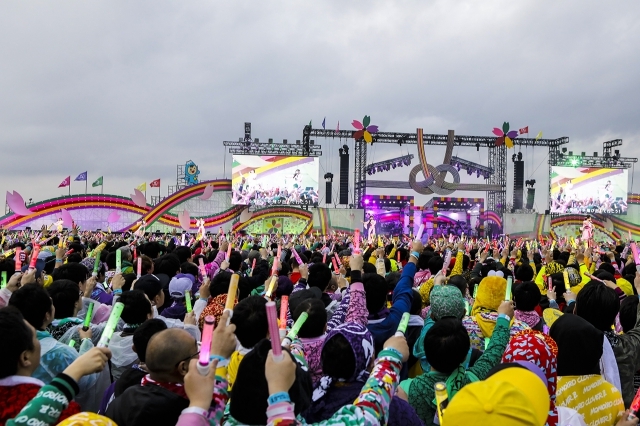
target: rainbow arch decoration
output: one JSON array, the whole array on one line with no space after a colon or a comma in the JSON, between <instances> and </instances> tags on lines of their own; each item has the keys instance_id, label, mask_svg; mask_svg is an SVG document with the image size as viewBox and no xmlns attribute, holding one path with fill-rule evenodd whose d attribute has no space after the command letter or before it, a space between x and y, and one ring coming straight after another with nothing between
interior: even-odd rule
<instances>
[{"instance_id":1,"label":"rainbow arch decoration","mask_svg":"<svg viewBox=\"0 0 640 426\"><path fill-rule=\"evenodd\" d=\"M493 221L495 223L501 228L503 227L501 218L496 212L490 211L486 211L485 214L484 219L487 220Z\"/></svg>"},{"instance_id":2,"label":"rainbow arch decoration","mask_svg":"<svg viewBox=\"0 0 640 426\"><path fill-rule=\"evenodd\" d=\"M58 213L61 209L74 210L93 208L99 208L122 211L138 214L142 216L136 221L117 231L123 232L136 230L139 225L138 221L144 218L148 226L157 221L165 225L180 228L178 217L167 212L188 200L203 194L207 185L212 185L214 192L231 192L231 181L227 179L201 182L195 185L189 186L175 193L164 199L156 206L147 205L145 209L137 206L130 198L116 195L88 194L67 196L49 199L30 205L29 208L33 213L27 216L22 216L12 213L0 217L0 225L7 230L17 228L39 218ZM214 227L230 221L238 217L245 207L241 206L234 206L224 211L205 217L205 227ZM197 229L194 217L191 221L191 229Z\"/></svg>"},{"instance_id":3,"label":"rainbow arch decoration","mask_svg":"<svg viewBox=\"0 0 640 426\"><path fill-rule=\"evenodd\" d=\"M313 216L312 212L292 207L279 207L275 208L271 207L254 212L250 219L249 219L244 222L236 222L232 228L233 232L237 232L245 230L251 225L259 221L263 221L269 219L278 219L283 218L283 220L290 218L296 218L305 222L304 228L302 233L307 234L313 229Z\"/></svg>"}]
</instances>

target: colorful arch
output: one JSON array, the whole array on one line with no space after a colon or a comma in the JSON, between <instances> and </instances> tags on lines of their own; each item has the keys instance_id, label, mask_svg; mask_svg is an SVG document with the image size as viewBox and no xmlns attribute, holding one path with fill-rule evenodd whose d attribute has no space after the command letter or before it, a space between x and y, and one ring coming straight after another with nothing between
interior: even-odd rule
<instances>
[{"instance_id":1,"label":"colorful arch","mask_svg":"<svg viewBox=\"0 0 640 426\"><path fill-rule=\"evenodd\" d=\"M11 213L0 218L0 225L7 229L12 229L41 217L53 214L62 209L75 210L86 208L101 208L131 212L142 215L149 226L157 220L166 225L179 228L180 224L177 216L167 213L173 208L190 199L203 194L206 187L212 184L214 192L231 192L231 180L214 180L201 182L195 185L189 186L175 193L164 199L156 206L149 205L145 208L138 207L130 198L114 195L75 195L50 199L39 202L28 207L34 213L26 217ZM236 218L244 210L245 206L234 206L222 212L205 217L205 227L215 227ZM139 226L137 222L130 224L119 231L135 230ZM196 229L195 218L191 220L191 228Z\"/></svg>"},{"instance_id":2,"label":"colorful arch","mask_svg":"<svg viewBox=\"0 0 640 426\"><path fill-rule=\"evenodd\" d=\"M495 223L501 228L503 227L501 218L498 214L492 211L486 211L485 214L485 220L489 220L494 222Z\"/></svg>"}]
</instances>

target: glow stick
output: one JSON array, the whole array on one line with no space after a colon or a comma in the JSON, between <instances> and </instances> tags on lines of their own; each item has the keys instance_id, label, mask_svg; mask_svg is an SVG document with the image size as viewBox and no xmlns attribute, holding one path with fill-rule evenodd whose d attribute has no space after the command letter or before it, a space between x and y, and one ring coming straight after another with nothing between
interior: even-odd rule
<instances>
[{"instance_id":1,"label":"glow stick","mask_svg":"<svg viewBox=\"0 0 640 426\"><path fill-rule=\"evenodd\" d=\"M632 234L630 230L628 230L628 238L630 242L632 239Z\"/></svg>"},{"instance_id":2,"label":"glow stick","mask_svg":"<svg viewBox=\"0 0 640 426\"><path fill-rule=\"evenodd\" d=\"M116 274L120 274L122 272L121 268L122 262L122 251L118 249L117 251L116 249Z\"/></svg>"},{"instance_id":3,"label":"glow stick","mask_svg":"<svg viewBox=\"0 0 640 426\"><path fill-rule=\"evenodd\" d=\"M447 250L447 252L446 252L443 264L442 274L445 276L446 276L449 265L451 261L452 255L451 251Z\"/></svg>"},{"instance_id":4,"label":"glow stick","mask_svg":"<svg viewBox=\"0 0 640 426\"><path fill-rule=\"evenodd\" d=\"M337 253L334 253L334 256L336 260L338 265L341 267L342 267L342 263Z\"/></svg>"},{"instance_id":5,"label":"glow stick","mask_svg":"<svg viewBox=\"0 0 640 426\"><path fill-rule=\"evenodd\" d=\"M444 382L437 382L434 386L435 395L436 401L437 415L439 422L441 426L444 424L444 418L443 414L444 408L443 406L448 397L446 385Z\"/></svg>"},{"instance_id":6,"label":"glow stick","mask_svg":"<svg viewBox=\"0 0 640 426\"><path fill-rule=\"evenodd\" d=\"M59 235L59 239L58 248L62 248L64 247L64 243L63 236L61 235Z\"/></svg>"},{"instance_id":7,"label":"glow stick","mask_svg":"<svg viewBox=\"0 0 640 426\"><path fill-rule=\"evenodd\" d=\"M292 341L297 338L299 332L301 328L304 324L308 318L308 313L306 312L302 312L297 320L296 320L291 329L287 335L287 340Z\"/></svg>"},{"instance_id":8,"label":"glow stick","mask_svg":"<svg viewBox=\"0 0 640 426\"><path fill-rule=\"evenodd\" d=\"M7 285L7 271L2 271L1 276L1 286L0 288L5 288Z\"/></svg>"},{"instance_id":9,"label":"glow stick","mask_svg":"<svg viewBox=\"0 0 640 426\"><path fill-rule=\"evenodd\" d=\"M397 261L399 264L400 260L400 251L397 251Z\"/></svg>"},{"instance_id":10,"label":"glow stick","mask_svg":"<svg viewBox=\"0 0 640 426\"><path fill-rule=\"evenodd\" d=\"M232 246L231 242L229 242L226 254L226 259L228 263L229 261L232 250Z\"/></svg>"},{"instance_id":11,"label":"glow stick","mask_svg":"<svg viewBox=\"0 0 640 426\"><path fill-rule=\"evenodd\" d=\"M408 312L403 313L403 314L395 335L396 336L401 337L405 335L408 324L409 323L410 315Z\"/></svg>"},{"instance_id":12,"label":"glow stick","mask_svg":"<svg viewBox=\"0 0 640 426\"><path fill-rule=\"evenodd\" d=\"M140 278L142 274L141 275L142 269L142 260L139 256L139 258L137 258L137 278Z\"/></svg>"},{"instance_id":13,"label":"glow stick","mask_svg":"<svg viewBox=\"0 0 640 426\"><path fill-rule=\"evenodd\" d=\"M274 302L267 302L266 307L266 311L268 320L269 332L271 343L273 355L273 359L278 362L283 359L281 344L279 338L279 331L278 327L277 320L276 306Z\"/></svg>"},{"instance_id":14,"label":"glow stick","mask_svg":"<svg viewBox=\"0 0 640 426\"><path fill-rule=\"evenodd\" d=\"M202 375L207 375L209 371L211 361L210 358L210 354L212 339L212 335L214 330L215 318L210 315L205 317L202 335L199 358L197 365L198 372Z\"/></svg>"},{"instance_id":15,"label":"glow stick","mask_svg":"<svg viewBox=\"0 0 640 426\"><path fill-rule=\"evenodd\" d=\"M40 246L36 244L31 255L30 265L29 266L29 270L37 269L36 268L36 264L40 250Z\"/></svg>"},{"instance_id":16,"label":"glow stick","mask_svg":"<svg viewBox=\"0 0 640 426\"><path fill-rule=\"evenodd\" d=\"M339 268L338 266L335 258L332 258L332 262L334 267L335 274L339 275L340 273Z\"/></svg>"},{"instance_id":17,"label":"glow stick","mask_svg":"<svg viewBox=\"0 0 640 426\"><path fill-rule=\"evenodd\" d=\"M97 277L100 266L100 252L97 252L96 256L94 260L94 265L92 273L92 276Z\"/></svg>"},{"instance_id":18,"label":"glow stick","mask_svg":"<svg viewBox=\"0 0 640 426\"><path fill-rule=\"evenodd\" d=\"M182 235L181 241L181 245L184 246L186 242L186 238L184 232Z\"/></svg>"},{"instance_id":19,"label":"glow stick","mask_svg":"<svg viewBox=\"0 0 640 426\"><path fill-rule=\"evenodd\" d=\"M116 302L113 307L110 315L101 337L97 346L98 347L107 347L117 326L119 320L124 307L124 304L120 302Z\"/></svg>"},{"instance_id":20,"label":"glow stick","mask_svg":"<svg viewBox=\"0 0 640 426\"><path fill-rule=\"evenodd\" d=\"M327 252L323 253L323 264L327 265L326 264L326 253Z\"/></svg>"},{"instance_id":21,"label":"glow stick","mask_svg":"<svg viewBox=\"0 0 640 426\"><path fill-rule=\"evenodd\" d=\"M548 287L546 288L551 289L553 287L552 278L553 277L549 276L547 278L547 283Z\"/></svg>"},{"instance_id":22,"label":"glow stick","mask_svg":"<svg viewBox=\"0 0 640 426\"><path fill-rule=\"evenodd\" d=\"M22 262L20 258L20 255L22 251L20 247L16 247L15 250L14 261L15 259L15 271L17 272L21 272L22 266Z\"/></svg>"},{"instance_id":23,"label":"glow stick","mask_svg":"<svg viewBox=\"0 0 640 426\"><path fill-rule=\"evenodd\" d=\"M200 258L199 259L199 268L203 278L203 282L206 275L206 271L204 263L204 259L202 257Z\"/></svg>"},{"instance_id":24,"label":"glow stick","mask_svg":"<svg viewBox=\"0 0 640 426\"><path fill-rule=\"evenodd\" d=\"M416 235L416 240L420 240L424 231L425 225L426 224L422 223L421 224Z\"/></svg>"},{"instance_id":25,"label":"glow stick","mask_svg":"<svg viewBox=\"0 0 640 426\"><path fill-rule=\"evenodd\" d=\"M279 259L278 258L274 258L273 261L272 269L271 271L271 275L277 275L278 267L278 263Z\"/></svg>"},{"instance_id":26,"label":"glow stick","mask_svg":"<svg viewBox=\"0 0 640 426\"><path fill-rule=\"evenodd\" d=\"M192 308L191 292L188 290L186 290L185 293L185 302L187 313L191 313L193 309Z\"/></svg>"},{"instance_id":27,"label":"glow stick","mask_svg":"<svg viewBox=\"0 0 640 426\"><path fill-rule=\"evenodd\" d=\"M473 294L472 298L473 296L474 302L477 294L477 293L479 285L480 284L476 284L474 288Z\"/></svg>"},{"instance_id":28,"label":"glow stick","mask_svg":"<svg viewBox=\"0 0 640 426\"><path fill-rule=\"evenodd\" d=\"M267 299L271 299L271 296L273 292L275 289L277 282L277 277L276 275L272 275L272 277L270 283L269 283L267 292L265 294L265 298Z\"/></svg>"},{"instance_id":29,"label":"glow stick","mask_svg":"<svg viewBox=\"0 0 640 426\"><path fill-rule=\"evenodd\" d=\"M630 244L632 252L634 259L635 264L636 262L636 266L640 265L640 257L639 255L637 246L635 242L633 242Z\"/></svg>"},{"instance_id":30,"label":"glow stick","mask_svg":"<svg viewBox=\"0 0 640 426\"><path fill-rule=\"evenodd\" d=\"M94 303L90 303L88 307L87 313L84 320L83 327L83 331L87 331L89 329L91 320L93 315Z\"/></svg>"},{"instance_id":31,"label":"glow stick","mask_svg":"<svg viewBox=\"0 0 640 426\"><path fill-rule=\"evenodd\" d=\"M292 251L298 265L302 265L303 263L297 251L294 247Z\"/></svg>"},{"instance_id":32,"label":"glow stick","mask_svg":"<svg viewBox=\"0 0 640 426\"><path fill-rule=\"evenodd\" d=\"M634 397L634 398L630 407L630 413L627 418L627 420L631 421L637 419L640 414L640 388L639 390Z\"/></svg>"},{"instance_id":33,"label":"glow stick","mask_svg":"<svg viewBox=\"0 0 640 426\"><path fill-rule=\"evenodd\" d=\"M249 277L252 277L253 275L253 271L254 273L257 258L254 258L252 262L251 271L250 269Z\"/></svg>"},{"instance_id":34,"label":"glow stick","mask_svg":"<svg viewBox=\"0 0 640 426\"><path fill-rule=\"evenodd\" d=\"M277 258L279 262L281 258L281 252L282 248L280 244L278 244L277 253Z\"/></svg>"},{"instance_id":35,"label":"glow stick","mask_svg":"<svg viewBox=\"0 0 640 426\"><path fill-rule=\"evenodd\" d=\"M73 348L75 347L75 342L76 344L75 340L72 339L70 340L68 345Z\"/></svg>"},{"instance_id":36,"label":"glow stick","mask_svg":"<svg viewBox=\"0 0 640 426\"><path fill-rule=\"evenodd\" d=\"M356 253L360 253L360 230L358 229L357 228L354 232L354 245Z\"/></svg>"},{"instance_id":37,"label":"glow stick","mask_svg":"<svg viewBox=\"0 0 640 426\"><path fill-rule=\"evenodd\" d=\"M235 302L239 280L239 275L234 273L231 277L225 305L225 311L229 311L232 315ZM231 319L231 314L230 317Z\"/></svg>"},{"instance_id":38,"label":"glow stick","mask_svg":"<svg viewBox=\"0 0 640 426\"><path fill-rule=\"evenodd\" d=\"M511 275L510 274L507 278L506 290L505 295L505 299L506 301L510 301L512 296L511 292L512 288L512 279L513 279Z\"/></svg>"},{"instance_id":39,"label":"glow stick","mask_svg":"<svg viewBox=\"0 0 640 426\"><path fill-rule=\"evenodd\" d=\"M280 321L279 328L282 330L286 330L287 319L288 303L288 296L284 295L281 299L280 310Z\"/></svg>"}]
</instances>

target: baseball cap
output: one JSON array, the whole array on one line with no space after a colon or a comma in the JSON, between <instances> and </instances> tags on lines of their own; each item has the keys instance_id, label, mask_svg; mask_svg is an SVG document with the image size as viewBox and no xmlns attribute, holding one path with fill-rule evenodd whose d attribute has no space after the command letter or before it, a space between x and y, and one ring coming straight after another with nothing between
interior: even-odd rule
<instances>
[{"instance_id":1,"label":"baseball cap","mask_svg":"<svg viewBox=\"0 0 640 426\"><path fill-rule=\"evenodd\" d=\"M184 277L173 277L169 284L169 292L172 297L177 298L181 298L185 297L185 292L191 290L193 283L189 278L182 276Z\"/></svg>"}]
</instances>

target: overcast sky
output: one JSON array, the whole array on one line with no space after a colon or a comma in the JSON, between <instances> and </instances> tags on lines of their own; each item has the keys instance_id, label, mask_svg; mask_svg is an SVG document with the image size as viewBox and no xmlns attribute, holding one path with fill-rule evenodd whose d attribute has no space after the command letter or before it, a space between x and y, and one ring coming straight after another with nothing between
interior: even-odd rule
<instances>
[{"instance_id":1,"label":"overcast sky","mask_svg":"<svg viewBox=\"0 0 640 426\"><path fill-rule=\"evenodd\" d=\"M88 170L89 183L104 174L105 193L127 195L140 183L162 177L162 191L175 182L176 165L192 158L200 167L202 180L224 176L222 141L241 137L245 120L253 123L253 137L300 140L303 126L312 119L317 128L326 115L327 127L350 129L350 122L367 114L381 130L413 132L419 126L427 133L445 133L449 128L462 135L491 135L491 129L509 120L513 129L528 126L533 137L540 130L549 138L569 136L572 151L600 151L603 140L623 138L622 155L640 157L640 125L638 103L640 92L640 2L576 0L559 2L526 0L444 1L323 0L309 1L140 1L33 1L7 0L0 3L0 135L3 148L0 191L15 190L33 201L67 194L56 186L66 177ZM548 176L545 150L525 150L526 177L537 179L537 208L544 211ZM324 151L320 174L331 170L338 177L338 140L318 140ZM406 146L378 145L369 151L370 162L407 154ZM479 158L474 148L456 151L455 155L486 164L486 151ZM407 168L386 174L390 180L407 180ZM444 150L426 151L437 166ZM71 192L85 192L83 183L73 183ZM230 157L227 153L226 177L230 177ZM419 196L417 205L431 197Z\"/></svg>"}]
</instances>

